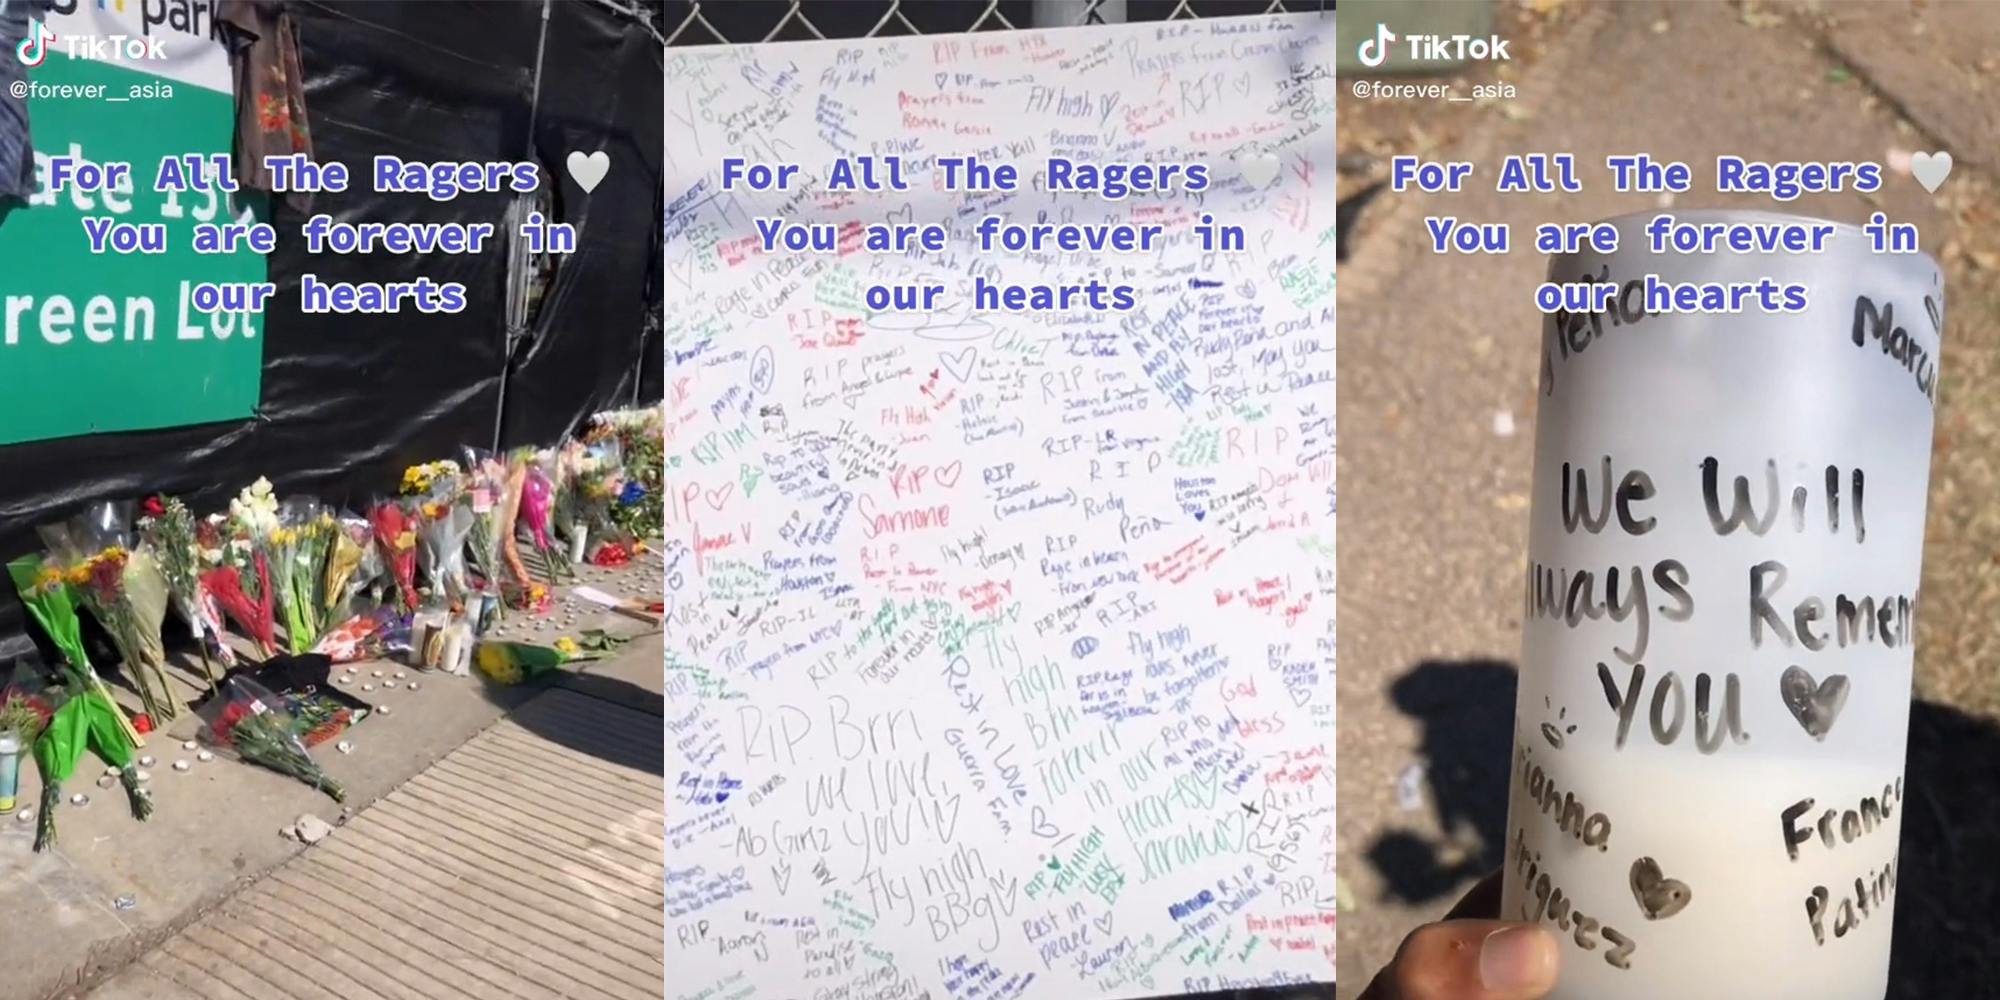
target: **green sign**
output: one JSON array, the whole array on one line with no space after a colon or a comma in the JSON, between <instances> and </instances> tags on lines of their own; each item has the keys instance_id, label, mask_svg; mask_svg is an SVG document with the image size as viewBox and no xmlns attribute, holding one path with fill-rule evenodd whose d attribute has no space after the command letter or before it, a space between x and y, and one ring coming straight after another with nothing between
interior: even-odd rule
<instances>
[{"instance_id":1,"label":"green sign","mask_svg":"<svg viewBox=\"0 0 2000 1000\"><path fill-rule=\"evenodd\" d=\"M265 281L265 261L251 250L205 255L192 249L197 224L249 221L243 208L206 178L198 191L162 193L153 189L161 158L231 151L235 106L226 73L191 83L187 68L73 58L54 51L28 74L36 88L28 102L39 192L29 203L0 209L0 445L98 432L160 428L249 417L259 402L262 360L262 316L201 313L191 303L193 287L204 282ZM108 192L50 191L50 158L65 156L97 164L130 163L131 179ZM84 223L87 218L164 227L164 252L93 253ZM205 38L182 39L178 45L215 46ZM59 36L70 27L59 19L53 25ZM148 68L182 77L154 76Z\"/></svg>"}]
</instances>

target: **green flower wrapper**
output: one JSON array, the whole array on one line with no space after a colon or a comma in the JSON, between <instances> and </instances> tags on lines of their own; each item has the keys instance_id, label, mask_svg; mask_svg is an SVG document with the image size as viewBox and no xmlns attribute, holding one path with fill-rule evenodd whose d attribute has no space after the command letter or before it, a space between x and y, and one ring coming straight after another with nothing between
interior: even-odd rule
<instances>
[{"instance_id":1,"label":"green flower wrapper","mask_svg":"<svg viewBox=\"0 0 2000 1000\"><path fill-rule=\"evenodd\" d=\"M38 558L28 557L8 563L8 569L25 607L63 655L69 696L56 708L32 749L43 785L34 851L46 850L56 842L54 807L62 800L61 786L72 775L87 749L118 770L135 818L143 821L152 814L150 795L137 783L132 758L137 737L92 670L82 643L75 596L67 584L43 585L43 564Z\"/></svg>"}]
</instances>

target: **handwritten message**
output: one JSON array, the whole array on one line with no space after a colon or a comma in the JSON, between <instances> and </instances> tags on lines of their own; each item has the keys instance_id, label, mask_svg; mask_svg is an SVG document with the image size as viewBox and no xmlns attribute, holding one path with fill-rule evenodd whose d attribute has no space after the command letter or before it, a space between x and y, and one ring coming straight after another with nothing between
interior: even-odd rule
<instances>
[{"instance_id":1,"label":"handwritten message","mask_svg":"<svg viewBox=\"0 0 2000 1000\"><path fill-rule=\"evenodd\" d=\"M670 944L678 997L1037 998L1131 997L1333 979L1334 378L1331 17L1299 16L676 52L667 61L668 653Z\"/></svg>"},{"instance_id":2,"label":"handwritten message","mask_svg":"<svg viewBox=\"0 0 2000 1000\"><path fill-rule=\"evenodd\" d=\"M1563 996L1679 997L1693 989L1728 995L1782 980L1789 995L1862 998L1884 992L1895 894L1913 644L1923 603L1918 588L1934 399L1929 389L1943 332L1941 274L1925 257L1881 254L1866 232L1834 229L1823 252L1764 256L1737 250L1684 259L1636 251L1559 254L1550 271L1627 275L1636 267L1661 267L1667 280L1768 270L1769 279L1811 290L1810 307L1795 315L1692 316L1641 308L1545 319L1531 536L1521 595L1524 633L1503 909L1510 918L1548 923L1567 942ZM1689 219L1724 224L1766 218L1754 213L1690 212ZM1604 222L1626 238L1655 228L1641 215ZM1925 358L1917 392L1902 358Z\"/></svg>"}]
</instances>

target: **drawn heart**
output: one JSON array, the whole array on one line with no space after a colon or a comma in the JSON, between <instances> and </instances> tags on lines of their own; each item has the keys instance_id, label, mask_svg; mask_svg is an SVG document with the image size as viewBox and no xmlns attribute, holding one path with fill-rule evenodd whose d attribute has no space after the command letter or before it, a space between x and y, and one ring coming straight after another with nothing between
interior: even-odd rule
<instances>
[{"instance_id":1,"label":"drawn heart","mask_svg":"<svg viewBox=\"0 0 2000 1000\"><path fill-rule=\"evenodd\" d=\"M1057 836L1059 831L1048 819L1044 808L1038 805L1031 810L1031 829L1038 836L1051 839Z\"/></svg>"},{"instance_id":2,"label":"drawn heart","mask_svg":"<svg viewBox=\"0 0 2000 1000\"><path fill-rule=\"evenodd\" d=\"M1112 932L1114 913L1106 913L1104 916L1094 919L1093 924L1100 932L1108 937Z\"/></svg>"},{"instance_id":3,"label":"drawn heart","mask_svg":"<svg viewBox=\"0 0 2000 1000\"><path fill-rule=\"evenodd\" d=\"M962 474L962 460L955 460L947 465L939 467L935 470L934 479L940 485L947 488L955 487Z\"/></svg>"},{"instance_id":4,"label":"drawn heart","mask_svg":"<svg viewBox=\"0 0 2000 1000\"><path fill-rule=\"evenodd\" d=\"M730 793L726 792L718 792L715 797L715 801L719 804L725 802L729 797Z\"/></svg>"},{"instance_id":5,"label":"drawn heart","mask_svg":"<svg viewBox=\"0 0 2000 1000\"><path fill-rule=\"evenodd\" d=\"M976 347L968 346L955 353L944 353L940 355L943 367L952 374L954 378L962 384L967 382L976 360Z\"/></svg>"},{"instance_id":6,"label":"drawn heart","mask_svg":"<svg viewBox=\"0 0 2000 1000\"><path fill-rule=\"evenodd\" d=\"M1912 175L1927 192L1934 194L1951 173L1953 166L1953 158L1949 152L1916 152L1911 156L1910 169Z\"/></svg>"},{"instance_id":7,"label":"drawn heart","mask_svg":"<svg viewBox=\"0 0 2000 1000\"><path fill-rule=\"evenodd\" d=\"M1780 692L1783 702L1806 732L1818 741L1822 741L1837 720L1849 693L1849 679L1844 675L1834 675L1816 684L1811 674L1801 667L1794 665L1786 669L1780 677Z\"/></svg>"},{"instance_id":8,"label":"drawn heart","mask_svg":"<svg viewBox=\"0 0 2000 1000\"><path fill-rule=\"evenodd\" d=\"M941 90L949 78L949 74L941 72L934 74L934 81L938 89Z\"/></svg>"},{"instance_id":9,"label":"drawn heart","mask_svg":"<svg viewBox=\"0 0 2000 1000\"><path fill-rule=\"evenodd\" d=\"M1630 885L1641 912L1649 920L1665 919L1679 912L1687 906L1691 899L1691 891L1685 883L1679 880L1665 877L1659 864L1651 857L1641 857L1633 863L1630 872Z\"/></svg>"},{"instance_id":10,"label":"drawn heart","mask_svg":"<svg viewBox=\"0 0 2000 1000\"><path fill-rule=\"evenodd\" d=\"M1296 707L1304 708L1311 700L1313 691L1305 687L1295 686L1289 689L1290 696Z\"/></svg>"},{"instance_id":11,"label":"drawn heart","mask_svg":"<svg viewBox=\"0 0 2000 1000\"><path fill-rule=\"evenodd\" d=\"M1202 522L1205 518L1205 511L1196 511L1193 516L1197 522Z\"/></svg>"},{"instance_id":12,"label":"drawn heart","mask_svg":"<svg viewBox=\"0 0 2000 1000\"><path fill-rule=\"evenodd\" d=\"M735 483L726 483L721 487L713 489L707 491L706 496L707 501L711 508L720 511L735 488Z\"/></svg>"}]
</instances>

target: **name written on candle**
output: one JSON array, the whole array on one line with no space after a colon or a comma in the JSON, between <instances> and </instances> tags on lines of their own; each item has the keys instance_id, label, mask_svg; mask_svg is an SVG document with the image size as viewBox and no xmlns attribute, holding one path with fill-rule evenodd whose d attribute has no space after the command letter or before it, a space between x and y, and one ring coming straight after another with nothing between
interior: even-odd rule
<instances>
[{"instance_id":1,"label":"name written on candle","mask_svg":"<svg viewBox=\"0 0 2000 1000\"><path fill-rule=\"evenodd\" d=\"M1547 919L1564 932L1570 933L1573 944L1586 951L1596 951L1600 943L1610 945L1604 953L1605 962L1617 969L1630 969L1632 956L1636 951L1637 943L1614 928L1576 909L1573 901L1554 885L1547 871L1540 867L1540 852L1530 852L1525 843L1526 829L1518 829L1513 840L1516 846L1513 868L1535 900L1532 909L1525 901L1520 907L1520 920L1532 923Z\"/></svg>"},{"instance_id":2,"label":"name written on candle","mask_svg":"<svg viewBox=\"0 0 2000 1000\"><path fill-rule=\"evenodd\" d=\"M1613 824L1603 812L1587 812L1584 803L1575 797L1573 791L1558 791L1554 778L1532 759L1533 747L1517 740L1517 768L1520 788L1526 791L1536 810L1555 821L1556 829L1601 852L1608 851Z\"/></svg>"}]
</instances>

